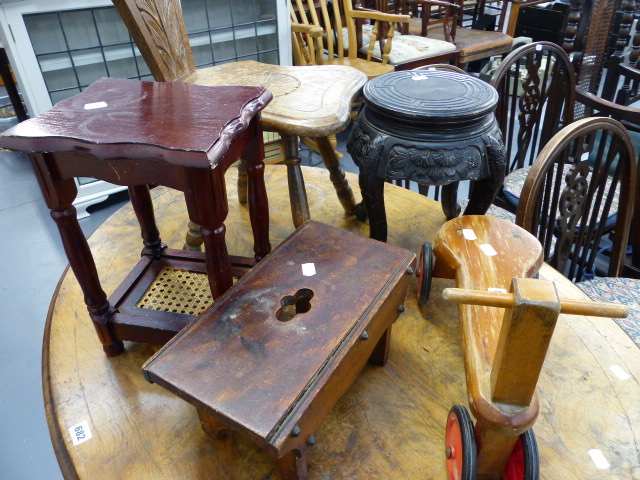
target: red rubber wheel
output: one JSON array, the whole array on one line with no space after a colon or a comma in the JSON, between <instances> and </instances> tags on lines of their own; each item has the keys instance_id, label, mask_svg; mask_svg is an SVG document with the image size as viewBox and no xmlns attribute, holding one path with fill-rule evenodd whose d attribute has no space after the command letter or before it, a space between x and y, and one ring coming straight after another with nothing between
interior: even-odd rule
<instances>
[{"instance_id":1,"label":"red rubber wheel","mask_svg":"<svg viewBox=\"0 0 640 480\"><path fill-rule=\"evenodd\" d=\"M539 480L539 459L537 445L534 432L531 429L520 435L502 475L503 480Z\"/></svg>"},{"instance_id":2,"label":"red rubber wheel","mask_svg":"<svg viewBox=\"0 0 640 480\"><path fill-rule=\"evenodd\" d=\"M447 420L445 440L445 449L447 460L447 472L449 480L476 480L477 474L477 449L475 435L472 420L468 411L465 407L458 405L454 405L450 411Z\"/></svg>"},{"instance_id":3,"label":"red rubber wheel","mask_svg":"<svg viewBox=\"0 0 640 480\"><path fill-rule=\"evenodd\" d=\"M432 280L433 264L433 255L431 243L427 242L422 245L420 252L416 274L418 285L418 303L421 307L426 305L429 300Z\"/></svg>"}]
</instances>

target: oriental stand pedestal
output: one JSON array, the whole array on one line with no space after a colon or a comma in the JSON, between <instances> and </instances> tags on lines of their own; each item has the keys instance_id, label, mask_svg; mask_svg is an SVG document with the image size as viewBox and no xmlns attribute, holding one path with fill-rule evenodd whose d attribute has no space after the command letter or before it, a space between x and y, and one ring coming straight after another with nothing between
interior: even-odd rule
<instances>
[{"instance_id":1,"label":"oriental stand pedestal","mask_svg":"<svg viewBox=\"0 0 640 480\"><path fill-rule=\"evenodd\" d=\"M46 202L58 227L70 265L83 291L84 299L104 350L110 357L123 351L123 339L162 345L233 284L234 270L246 270L254 259L232 259L227 252L224 223L228 210L223 172L241 155L246 161L249 180L249 209L254 238L255 259L260 259L270 251L268 209L264 179L263 148L260 112L273 96L263 87L208 87L183 83L158 83L119 79L102 79L78 95L59 103L45 114L17 125L0 136L0 147L28 153ZM73 177L86 176L129 187L133 207L140 224L144 246L141 260L108 300L101 286L94 259L80 227L72 203L77 193ZM162 242L156 225L148 184L167 186L184 192L189 218L200 225L205 245L205 254L168 249ZM196 283L204 284L199 303L190 295Z\"/></svg>"},{"instance_id":2,"label":"oriental stand pedestal","mask_svg":"<svg viewBox=\"0 0 640 480\"><path fill-rule=\"evenodd\" d=\"M472 180L471 198L464 214L485 214L503 182L505 158L500 130L493 114L499 97L494 88L477 78L452 71L436 70L420 70L389 73L368 82L363 91L365 105L351 130L347 148L360 170L359 179L365 205L369 219L371 237L386 242L387 226L383 192L385 179L414 181L421 185L443 185L442 202L445 215L450 219L460 214L457 202L457 181Z\"/></svg>"}]
</instances>

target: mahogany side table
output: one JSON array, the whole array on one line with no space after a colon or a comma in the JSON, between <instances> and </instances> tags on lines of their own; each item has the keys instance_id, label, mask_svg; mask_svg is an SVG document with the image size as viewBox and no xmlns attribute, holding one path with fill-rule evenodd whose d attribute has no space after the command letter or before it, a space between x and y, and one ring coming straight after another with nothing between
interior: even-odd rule
<instances>
[{"instance_id":1,"label":"mahogany side table","mask_svg":"<svg viewBox=\"0 0 640 480\"><path fill-rule=\"evenodd\" d=\"M503 182L505 156L501 132L493 114L499 96L493 87L477 78L456 72L435 69L395 72L383 75L368 82L363 89L364 105L351 131L347 148L360 170L359 181L369 219L371 237L386 242L387 228L383 191L385 179L414 181L421 185L443 185L442 198L443 211L449 220L459 214L457 199L457 181L473 180L471 195L465 214L485 214Z\"/></svg>"},{"instance_id":2,"label":"mahogany side table","mask_svg":"<svg viewBox=\"0 0 640 480\"><path fill-rule=\"evenodd\" d=\"M355 380L368 359L379 365L386 364L391 338L391 326L404 309L402 305L414 270L415 254L395 246L380 243L345 230L311 220L298 229L233 286L210 308L157 352L142 368L147 379L160 385L196 406L203 429L214 436L226 429L239 431L256 442L274 458L284 480L303 480L307 478L305 450L316 442L314 436L326 415Z\"/></svg>"},{"instance_id":3,"label":"mahogany side table","mask_svg":"<svg viewBox=\"0 0 640 480\"><path fill-rule=\"evenodd\" d=\"M254 238L255 259L260 259L270 251L268 209L264 178L264 155L260 112L273 96L263 87L210 87L181 83L158 83L119 79L101 79L74 97L63 101L41 116L23 122L0 135L0 147L28 153L46 202L58 227L70 265L82 289L88 310L106 354L112 356L123 352L123 339L162 345L199 313L175 305L171 299L159 307L151 292L156 276L163 273L175 279L163 280L165 292L179 290L194 280L186 278L192 271L208 279L209 304L233 284L232 262L226 247L224 221L228 212L224 172L241 154L246 161L249 181L249 209ZM73 201L77 193L74 176L87 176L129 187L132 204L139 222L144 246L141 259L109 300L101 286L93 257L78 222ZM205 254L168 249L161 241L148 188L150 184L167 186L184 192L189 218L200 225L205 245Z\"/></svg>"}]
</instances>

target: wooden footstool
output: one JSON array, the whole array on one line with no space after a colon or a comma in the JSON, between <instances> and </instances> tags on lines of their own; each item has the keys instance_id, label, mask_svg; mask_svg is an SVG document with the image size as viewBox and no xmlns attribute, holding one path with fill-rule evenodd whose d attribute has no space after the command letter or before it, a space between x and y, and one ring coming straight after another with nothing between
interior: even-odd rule
<instances>
[{"instance_id":1,"label":"wooden footstool","mask_svg":"<svg viewBox=\"0 0 640 480\"><path fill-rule=\"evenodd\" d=\"M213 436L228 428L243 433L263 447L274 459L284 479L306 479L305 449L315 443L314 434L326 415L355 379L367 360L383 365L387 359L392 324L403 309L402 305L413 270L415 256L411 252L317 222L311 221L299 229L260 262L210 308L154 355L143 367L146 379L160 385L196 406L203 428Z\"/></svg>"}]
</instances>

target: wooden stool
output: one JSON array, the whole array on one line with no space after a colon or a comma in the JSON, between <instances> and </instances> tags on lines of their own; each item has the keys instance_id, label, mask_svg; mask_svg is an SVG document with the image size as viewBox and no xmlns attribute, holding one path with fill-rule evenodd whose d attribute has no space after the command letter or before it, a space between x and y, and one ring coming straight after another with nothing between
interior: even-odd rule
<instances>
[{"instance_id":1,"label":"wooden stool","mask_svg":"<svg viewBox=\"0 0 640 480\"><path fill-rule=\"evenodd\" d=\"M314 434L326 415L355 379L367 360L383 366L387 359L392 324L403 309L402 305L412 273L415 257L410 251L371 240L338 228L312 221L300 228L230 289L207 311L160 350L142 367L147 379L164 387L195 406L205 430L214 436L227 428L241 432L262 446L275 460L284 479L306 479L305 450L315 443Z\"/></svg>"},{"instance_id":2,"label":"wooden stool","mask_svg":"<svg viewBox=\"0 0 640 480\"><path fill-rule=\"evenodd\" d=\"M232 263L226 248L224 223L228 210L223 172L241 155L246 160L249 179L249 207L254 239L255 258L260 259L270 251L268 209L264 180L263 147L260 112L273 96L263 87L207 87L182 83L154 83L120 79L102 79L78 95L57 104L53 109L38 117L21 123L0 136L0 147L28 153L47 204L58 227L69 262L82 289L90 315L107 356L122 353L124 340L163 344L195 317L194 313L174 305L161 309L139 305L145 294L151 294L153 280L158 272L178 269L187 275L191 273L208 274L208 290L215 299L233 284ZM77 176L87 176L129 187L132 203L139 221L144 244L142 258L109 301L101 286L93 257L76 218L76 209L71 205L78 191L73 180ZM190 219L200 225L205 245L205 254L168 249L160 240L147 184L167 186L184 192ZM239 260L238 266L249 267L253 261ZM149 306L156 300L147 298Z\"/></svg>"},{"instance_id":3,"label":"wooden stool","mask_svg":"<svg viewBox=\"0 0 640 480\"><path fill-rule=\"evenodd\" d=\"M486 213L503 182L505 167L505 158L501 132L493 114L499 96L494 88L477 78L457 72L433 69L396 72L383 75L367 83L363 91L365 106L359 115L350 133L347 148L360 170L359 181L369 220L371 238L387 241L387 223L384 200L384 179L416 181L419 185L444 185L442 196L443 212L450 219L460 214L460 209L457 203L457 185L460 180L474 180L469 203L465 211L465 215Z\"/></svg>"}]
</instances>

